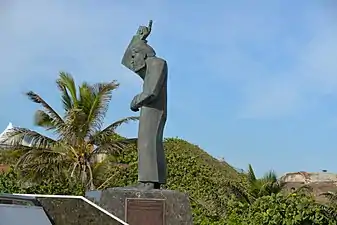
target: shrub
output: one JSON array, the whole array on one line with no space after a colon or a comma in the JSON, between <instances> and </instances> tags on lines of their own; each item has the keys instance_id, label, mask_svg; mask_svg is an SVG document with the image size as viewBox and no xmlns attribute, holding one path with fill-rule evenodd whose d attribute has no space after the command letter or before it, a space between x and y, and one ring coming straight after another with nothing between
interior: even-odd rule
<instances>
[{"instance_id":1,"label":"shrub","mask_svg":"<svg viewBox=\"0 0 337 225\"><path fill-rule=\"evenodd\" d=\"M164 145L166 153L168 168L168 179L166 187L168 189L175 190L187 193L190 198L195 225L212 224L223 224L222 219L225 214L226 203L229 196L227 186L228 182L244 183L245 177L239 173L232 167L225 162L221 162L208 154L197 146L180 139L175 138L165 139ZM121 167L116 167L107 173L104 178L111 176L108 187L121 187L133 184L137 182L137 153L134 148L124 152L114 160L119 163L129 165L127 168ZM99 187L103 180L97 180L96 186Z\"/></svg>"},{"instance_id":2,"label":"shrub","mask_svg":"<svg viewBox=\"0 0 337 225\"><path fill-rule=\"evenodd\" d=\"M231 225L305 225L337 225L337 218L332 215L328 208L317 203L312 196L301 194L293 194L288 195L276 194L269 196L265 196L258 199L251 205L246 204L242 204L236 201L229 202L229 213L226 217L226 224Z\"/></svg>"},{"instance_id":3,"label":"shrub","mask_svg":"<svg viewBox=\"0 0 337 225\"><path fill-rule=\"evenodd\" d=\"M29 184L22 182L19 178L18 174L11 168L8 172L0 174L0 193L10 193L25 194L41 194L64 195L84 195L84 189L82 185L78 182L71 180L67 179L63 179L47 180L37 184Z\"/></svg>"}]
</instances>

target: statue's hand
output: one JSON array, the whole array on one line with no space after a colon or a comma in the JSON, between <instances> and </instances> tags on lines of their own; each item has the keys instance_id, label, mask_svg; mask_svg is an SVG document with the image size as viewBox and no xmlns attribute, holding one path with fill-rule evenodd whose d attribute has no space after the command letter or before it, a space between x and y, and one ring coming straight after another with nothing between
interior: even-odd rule
<instances>
[{"instance_id":1,"label":"statue's hand","mask_svg":"<svg viewBox=\"0 0 337 225\"><path fill-rule=\"evenodd\" d=\"M135 96L131 102L130 107L130 109L134 112L138 112L139 110L138 105L137 107L137 102L138 96L139 95Z\"/></svg>"},{"instance_id":2,"label":"statue's hand","mask_svg":"<svg viewBox=\"0 0 337 225\"><path fill-rule=\"evenodd\" d=\"M152 28L152 19L151 21L150 19L149 24L148 26L140 26L137 31L137 35L139 36L141 40L146 40L146 38L150 35Z\"/></svg>"}]
</instances>

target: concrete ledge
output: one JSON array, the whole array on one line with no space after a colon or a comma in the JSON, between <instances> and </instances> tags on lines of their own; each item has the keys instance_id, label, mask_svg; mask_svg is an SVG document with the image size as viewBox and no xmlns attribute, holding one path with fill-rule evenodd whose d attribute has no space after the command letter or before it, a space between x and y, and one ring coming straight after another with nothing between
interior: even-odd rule
<instances>
[{"instance_id":1,"label":"concrete ledge","mask_svg":"<svg viewBox=\"0 0 337 225\"><path fill-rule=\"evenodd\" d=\"M94 203L87 199L81 196L72 196L50 195L18 194L16 196L34 197L41 205L50 218L52 219L55 225L93 225L97 224L102 225L128 225L127 223L110 213Z\"/></svg>"}]
</instances>

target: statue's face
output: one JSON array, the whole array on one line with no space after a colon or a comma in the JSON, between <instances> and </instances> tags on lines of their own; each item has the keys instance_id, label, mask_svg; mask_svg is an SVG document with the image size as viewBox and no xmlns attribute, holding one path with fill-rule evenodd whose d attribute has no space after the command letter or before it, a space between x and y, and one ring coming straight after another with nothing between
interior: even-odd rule
<instances>
[{"instance_id":1,"label":"statue's face","mask_svg":"<svg viewBox=\"0 0 337 225\"><path fill-rule=\"evenodd\" d=\"M138 74L142 72L146 66L146 58L149 57L154 57L155 53L151 46L147 45L146 42L142 41L141 42L135 43L131 45L127 48L125 52L122 60L122 64L129 69L137 73Z\"/></svg>"},{"instance_id":2,"label":"statue's face","mask_svg":"<svg viewBox=\"0 0 337 225\"><path fill-rule=\"evenodd\" d=\"M137 72L145 67L146 63L145 62L146 55L142 52L137 50L138 49L132 49L131 58L131 67L134 72Z\"/></svg>"}]
</instances>

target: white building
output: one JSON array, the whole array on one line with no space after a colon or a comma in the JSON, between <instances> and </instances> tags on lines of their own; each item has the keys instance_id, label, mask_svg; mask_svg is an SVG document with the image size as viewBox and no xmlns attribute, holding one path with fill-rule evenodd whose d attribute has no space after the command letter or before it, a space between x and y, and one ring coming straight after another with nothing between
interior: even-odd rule
<instances>
[{"instance_id":1,"label":"white building","mask_svg":"<svg viewBox=\"0 0 337 225\"><path fill-rule=\"evenodd\" d=\"M11 143L8 143L4 142L5 136L6 138L6 133L10 131L10 130L14 128L13 124L10 122L6 128L0 135L0 144L7 145L5 144L9 145ZM29 146L29 143L25 141L23 141L22 145Z\"/></svg>"},{"instance_id":2,"label":"white building","mask_svg":"<svg viewBox=\"0 0 337 225\"><path fill-rule=\"evenodd\" d=\"M13 130L13 126L12 123L9 123L5 130L0 134L0 143L3 144L7 144L5 143L4 142L5 136L7 132L9 132L12 128Z\"/></svg>"}]
</instances>

